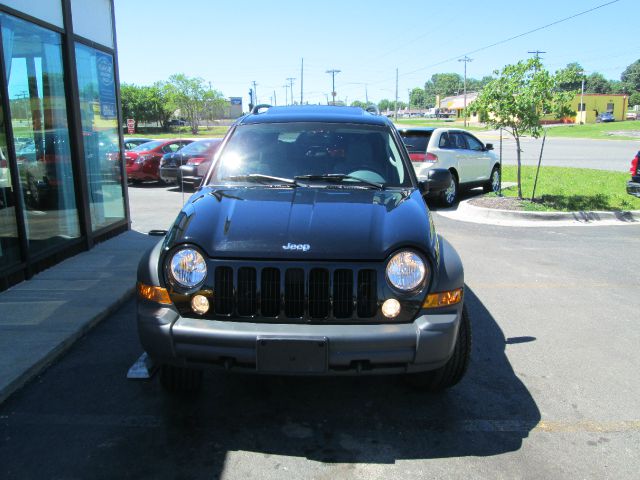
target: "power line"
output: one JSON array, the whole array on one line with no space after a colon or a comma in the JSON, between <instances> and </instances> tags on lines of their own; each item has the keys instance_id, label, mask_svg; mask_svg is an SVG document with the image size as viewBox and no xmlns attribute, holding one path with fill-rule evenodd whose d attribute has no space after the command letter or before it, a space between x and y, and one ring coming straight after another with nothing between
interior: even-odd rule
<instances>
[{"instance_id":1,"label":"power line","mask_svg":"<svg viewBox=\"0 0 640 480\"><path fill-rule=\"evenodd\" d=\"M525 36L548 28L586 14L618 2L621 0L613 0L594 7L563 18L542 26L522 33L479 48L465 53L461 55L457 55L427 66L405 73L401 76L407 76L455 60L462 56L465 56L477 53ZM378 82L370 82L373 83L384 83L393 79L389 78Z\"/></svg>"}]
</instances>

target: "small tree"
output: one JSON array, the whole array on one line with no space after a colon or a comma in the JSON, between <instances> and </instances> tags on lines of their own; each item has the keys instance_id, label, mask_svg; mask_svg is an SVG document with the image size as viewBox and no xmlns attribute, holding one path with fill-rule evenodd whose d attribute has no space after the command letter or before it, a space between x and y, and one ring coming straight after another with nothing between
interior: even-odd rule
<instances>
[{"instance_id":1,"label":"small tree","mask_svg":"<svg viewBox=\"0 0 640 480\"><path fill-rule=\"evenodd\" d=\"M520 138L528 132L535 138L539 137L543 131L540 120L543 115L552 114L558 119L572 114L569 103L577 92L560 90L559 85L565 85L572 81L571 75L575 74L570 71L560 72L553 76L543 68L539 59L533 58L526 61L521 61L514 65L507 65L500 71L495 71L496 78L486 84L474 102L470 105L469 110L480 114L491 127L504 129L513 136L516 142L517 154L517 176L518 198L522 199L521 172L521 149Z\"/></svg>"},{"instance_id":2,"label":"small tree","mask_svg":"<svg viewBox=\"0 0 640 480\"><path fill-rule=\"evenodd\" d=\"M215 109L220 108L222 97L220 93L207 87L204 80L198 77L189 77L183 74L175 74L170 76L165 88L169 96L175 103L189 123L193 134L197 134L200 120L204 114L205 115L208 108Z\"/></svg>"}]
</instances>

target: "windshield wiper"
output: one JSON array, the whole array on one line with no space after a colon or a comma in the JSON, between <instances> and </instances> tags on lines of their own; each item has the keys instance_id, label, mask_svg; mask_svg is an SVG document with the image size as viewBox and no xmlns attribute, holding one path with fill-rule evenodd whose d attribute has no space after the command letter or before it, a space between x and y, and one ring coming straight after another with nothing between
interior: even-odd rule
<instances>
[{"instance_id":1,"label":"windshield wiper","mask_svg":"<svg viewBox=\"0 0 640 480\"><path fill-rule=\"evenodd\" d=\"M368 180L355 176L347 174L336 173L336 174L308 175L302 175L293 177L296 180L323 181L335 182L336 183L341 182L345 180L352 180L357 181L363 183L368 186L376 188L384 191L384 185L380 183Z\"/></svg>"},{"instance_id":2,"label":"windshield wiper","mask_svg":"<svg viewBox=\"0 0 640 480\"><path fill-rule=\"evenodd\" d=\"M225 177L219 180L224 181L238 181L253 182L268 185L272 185L276 184L279 186L287 186L296 187L297 185L296 181L292 179L285 178L261 174L250 174L246 175L237 175Z\"/></svg>"}]
</instances>

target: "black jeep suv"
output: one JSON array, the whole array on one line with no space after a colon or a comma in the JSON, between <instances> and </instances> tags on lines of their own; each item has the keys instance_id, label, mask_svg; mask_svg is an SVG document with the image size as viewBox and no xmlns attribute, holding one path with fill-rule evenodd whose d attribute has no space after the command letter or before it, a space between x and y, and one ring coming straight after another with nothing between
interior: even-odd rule
<instances>
[{"instance_id":1,"label":"black jeep suv","mask_svg":"<svg viewBox=\"0 0 640 480\"><path fill-rule=\"evenodd\" d=\"M437 232L423 197L430 188L445 188L450 181L449 171L435 171L429 179L418 183L401 138L388 119L356 108L324 106L273 107L244 116L231 126L200 189L188 200L163 240L145 254L138 268L138 326L141 343L150 357L161 366L161 382L168 390L190 390L201 386L203 368L213 367L258 373L315 375L406 374L412 383L428 390L439 390L456 384L463 377L470 356L471 326L464 305L463 270L459 255Z\"/></svg>"}]
</instances>

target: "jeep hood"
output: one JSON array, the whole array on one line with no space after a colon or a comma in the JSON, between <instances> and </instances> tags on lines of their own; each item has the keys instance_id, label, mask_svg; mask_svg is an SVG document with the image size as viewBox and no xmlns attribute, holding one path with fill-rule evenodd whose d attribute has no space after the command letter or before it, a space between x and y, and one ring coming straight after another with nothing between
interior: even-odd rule
<instances>
[{"instance_id":1,"label":"jeep hood","mask_svg":"<svg viewBox=\"0 0 640 480\"><path fill-rule=\"evenodd\" d=\"M252 187L205 188L193 195L182 210L167 236L165 243L167 249L186 242L201 247L210 258L286 259L305 260L382 260L399 247L412 247L426 253L434 251L436 239L425 203L418 190L378 190L359 188L311 188L305 187L286 188Z\"/></svg>"}]
</instances>

